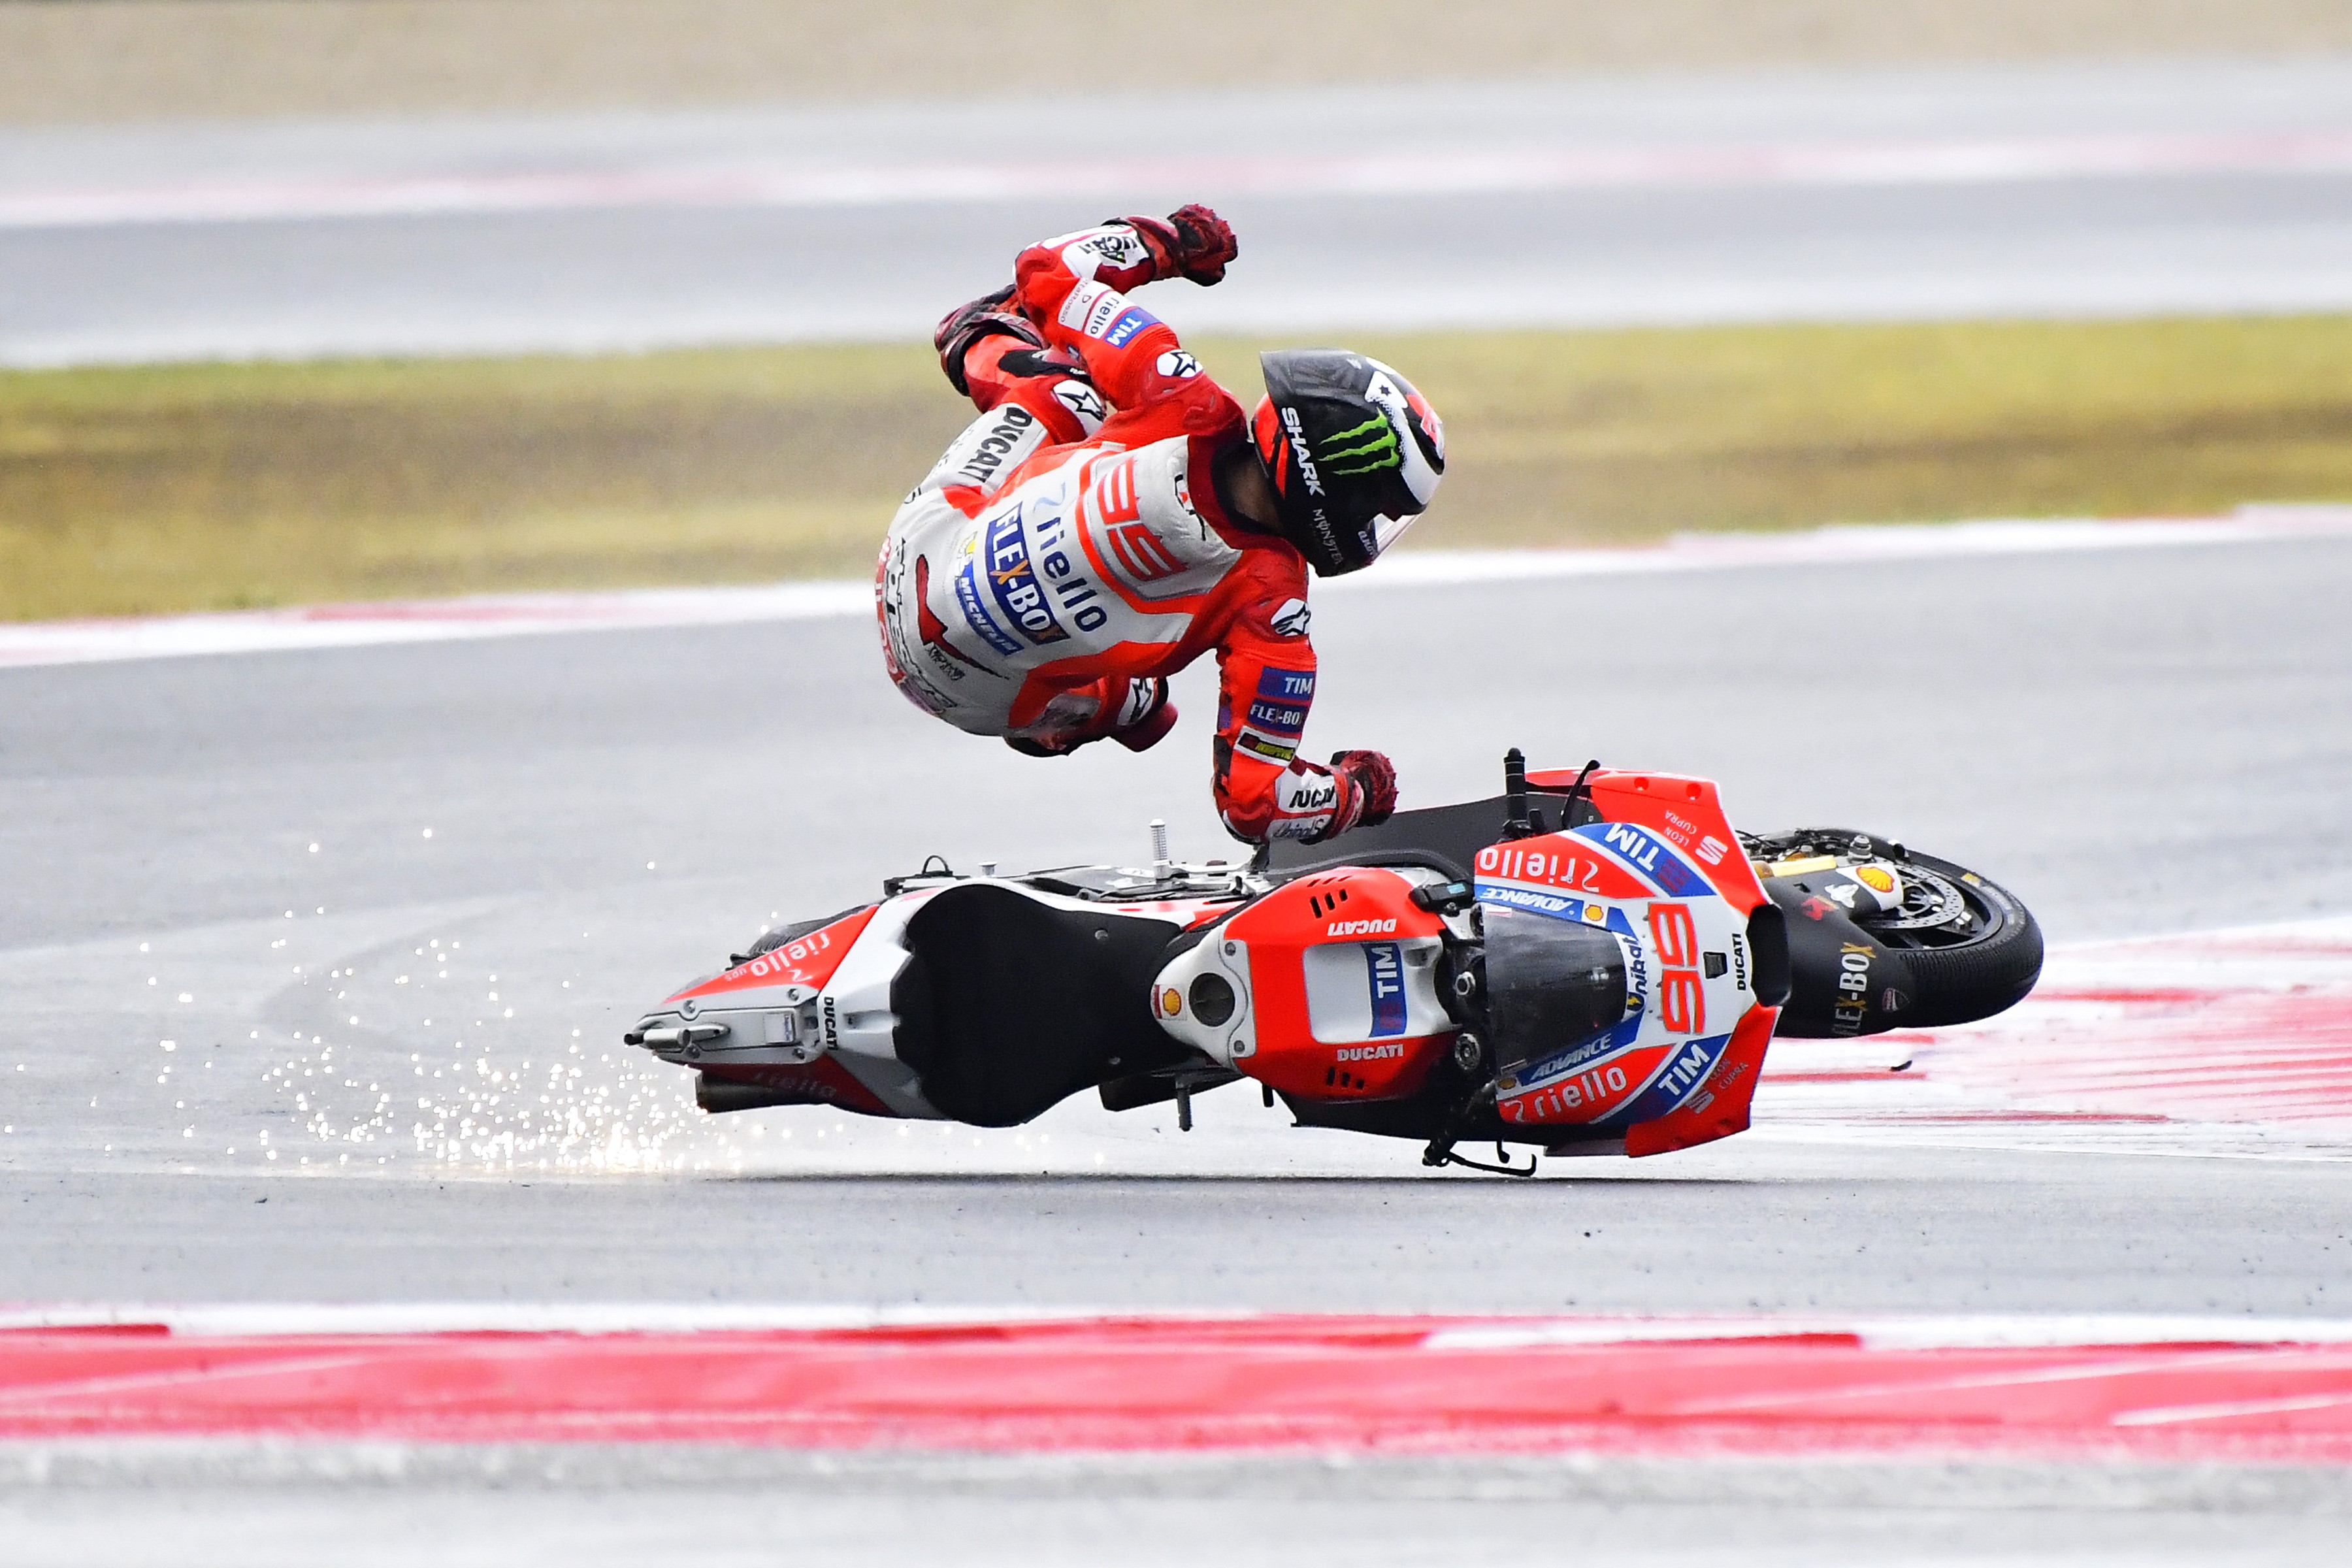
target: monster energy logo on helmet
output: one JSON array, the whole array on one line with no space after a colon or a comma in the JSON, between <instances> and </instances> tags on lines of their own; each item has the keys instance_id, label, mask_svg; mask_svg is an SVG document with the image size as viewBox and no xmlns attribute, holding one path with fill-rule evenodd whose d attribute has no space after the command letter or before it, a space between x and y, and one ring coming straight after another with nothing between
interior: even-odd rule
<instances>
[{"instance_id":1,"label":"monster energy logo on helmet","mask_svg":"<svg viewBox=\"0 0 2352 1568\"><path fill-rule=\"evenodd\" d=\"M1253 416L1252 428L1260 459L1276 489L1283 533L1319 574L1328 576L1360 569L1388 548L1433 496L1444 466L1444 434L1433 411L1404 378L1380 362L1339 349L1272 351L1260 356L1268 395Z\"/></svg>"},{"instance_id":2,"label":"monster energy logo on helmet","mask_svg":"<svg viewBox=\"0 0 2352 1568\"><path fill-rule=\"evenodd\" d=\"M1320 461L1336 476L1360 475L1402 467L1402 458L1395 428L1385 414L1380 414L1349 429L1336 432L1323 437Z\"/></svg>"}]
</instances>

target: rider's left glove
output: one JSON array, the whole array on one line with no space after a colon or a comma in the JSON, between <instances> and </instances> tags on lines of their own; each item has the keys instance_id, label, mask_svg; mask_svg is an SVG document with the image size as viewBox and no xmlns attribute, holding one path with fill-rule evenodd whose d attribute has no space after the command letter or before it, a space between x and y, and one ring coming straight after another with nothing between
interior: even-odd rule
<instances>
[{"instance_id":1,"label":"rider's left glove","mask_svg":"<svg viewBox=\"0 0 2352 1568\"><path fill-rule=\"evenodd\" d=\"M1038 352L1047 350L1047 339L1016 310L1013 287L1008 286L958 307L942 318L936 328L933 340L944 374L961 395L971 395L963 361L966 353L982 339L994 335L1013 336Z\"/></svg>"}]
</instances>

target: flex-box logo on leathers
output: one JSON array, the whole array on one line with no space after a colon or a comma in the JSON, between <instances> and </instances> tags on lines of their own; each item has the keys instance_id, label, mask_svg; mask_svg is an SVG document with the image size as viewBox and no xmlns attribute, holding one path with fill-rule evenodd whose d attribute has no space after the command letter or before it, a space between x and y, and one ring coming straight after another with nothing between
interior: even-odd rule
<instances>
[{"instance_id":1,"label":"flex-box logo on leathers","mask_svg":"<svg viewBox=\"0 0 2352 1568\"><path fill-rule=\"evenodd\" d=\"M1022 508L1015 506L996 518L990 525L986 542L987 561L993 596L1007 616L1019 626L1032 642L1040 644L1066 640L1069 634L1056 622L1030 562L1027 538L1022 524Z\"/></svg>"},{"instance_id":2,"label":"flex-box logo on leathers","mask_svg":"<svg viewBox=\"0 0 2352 1568\"><path fill-rule=\"evenodd\" d=\"M1403 980L1401 945L1395 942L1364 943L1372 1021L1371 1034L1375 1037L1402 1035L1406 1026L1407 1008Z\"/></svg>"}]
</instances>

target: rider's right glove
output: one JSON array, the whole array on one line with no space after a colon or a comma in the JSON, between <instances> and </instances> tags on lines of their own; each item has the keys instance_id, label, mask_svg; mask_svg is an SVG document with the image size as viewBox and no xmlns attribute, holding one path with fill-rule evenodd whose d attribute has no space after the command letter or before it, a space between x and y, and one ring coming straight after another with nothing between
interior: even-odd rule
<instances>
[{"instance_id":1,"label":"rider's right glove","mask_svg":"<svg viewBox=\"0 0 2352 1568\"><path fill-rule=\"evenodd\" d=\"M1396 808L1398 795L1396 774L1392 763L1383 753L1370 750L1350 750L1333 753L1329 764L1334 773L1348 777L1354 785L1360 805L1349 826L1374 826L1389 819Z\"/></svg>"},{"instance_id":2,"label":"rider's right glove","mask_svg":"<svg viewBox=\"0 0 2352 1568\"><path fill-rule=\"evenodd\" d=\"M1377 825L1389 819L1397 803L1397 788L1393 766L1384 754L1365 749L1335 752L1329 767L1338 795L1328 825L1303 842L1317 844L1327 842L1356 827Z\"/></svg>"},{"instance_id":3,"label":"rider's right glove","mask_svg":"<svg viewBox=\"0 0 2352 1568\"><path fill-rule=\"evenodd\" d=\"M1201 204L1188 204L1163 219L1137 215L1111 220L1133 226L1151 252L1157 277L1162 280L1181 276L1203 287L1222 281L1226 265L1237 258L1237 242L1229 226L1212 209Z\"/></svg>"}]
</instances>

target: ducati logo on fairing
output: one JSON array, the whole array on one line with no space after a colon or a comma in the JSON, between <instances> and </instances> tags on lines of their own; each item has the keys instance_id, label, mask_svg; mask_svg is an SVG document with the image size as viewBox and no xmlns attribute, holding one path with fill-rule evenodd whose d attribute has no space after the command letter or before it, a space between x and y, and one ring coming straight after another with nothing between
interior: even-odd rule
<instances>
[{"instance_id":1,"label":"ducati logo on fairing","mask_svg":"<svg viewBox=\"0 0 2352 1568\"><path fill-rule=\"evenodd\" d=\"M1401 1058L1403 1055L1403 1047L1400 1042L1381 1045L1339 1048L1335 1053L1336 1061L1345 1063Z\"/></svg>"},{"instance_id":2,"label":"ducati logo on fairing","mask_svg":"<svg viewBox=\"0 0 2352 1568\"><path fill-rule=\"evenodd\" d=\"M1327 936L1337 937L1367 934L1385 934L1396 931L1398 921L1394 919L1368 919L1332 922L1327 927Z\"/></svg>"}]
</instances>

